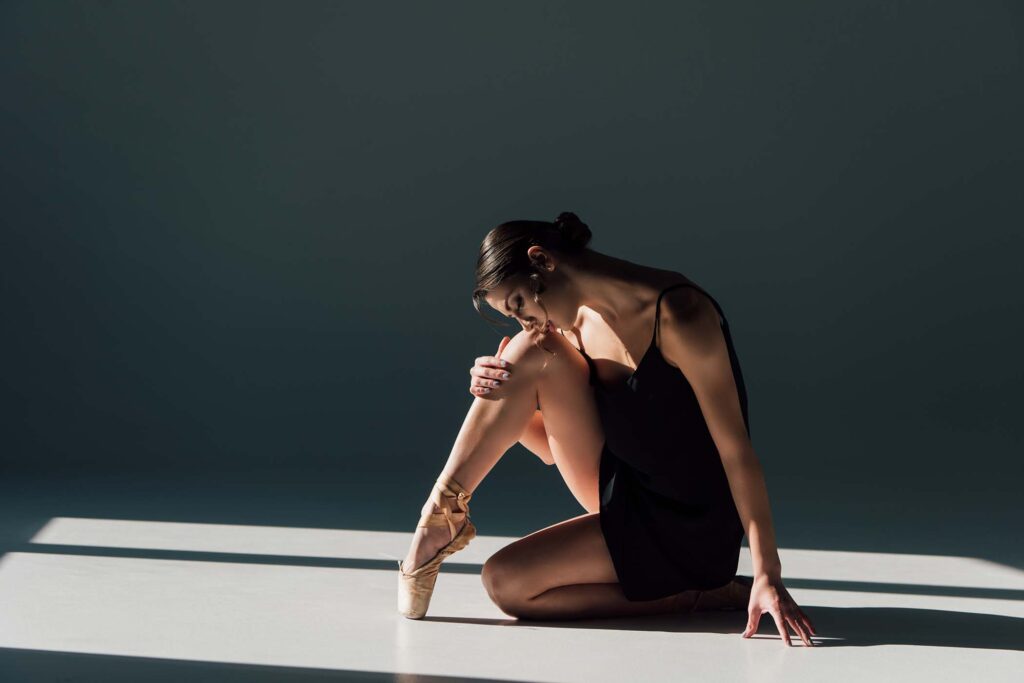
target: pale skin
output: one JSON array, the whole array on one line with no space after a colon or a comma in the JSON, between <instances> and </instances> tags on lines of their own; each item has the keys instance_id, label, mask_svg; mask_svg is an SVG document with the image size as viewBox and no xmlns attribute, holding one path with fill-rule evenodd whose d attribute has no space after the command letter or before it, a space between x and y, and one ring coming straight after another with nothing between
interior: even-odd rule
<instances>
[{"instance_id":1,"label":"pale skin","mask_svg":"<svg viewBox=\"0 0 1024 683\"><path fill-rule=\"evenodd\" d=\"M519 442L549 465L553 464L586 513L534 532L502 548L485 562L480 576L490 597L504 613L520 618L555 619L653 614L677 611L691 599L692 591L648 601L630 601L624 597L599 525L598 470L604 437L582 349L593 359L600 383L611 386L631 375L653 335L655 299L667 285L690 281L678 273L647 267L588 250L570 262L535 244L526 252L544 273L546 288L538 305L526 281L502 283L484 297L491 308L518 321L524 331L503 339L495 356L479 356L470 372L473 401L440 476L450 476L472 493L509 447ZM668 364L680 370L692 386L722 461L750 547L754 580L747 607L748 619L742 637L752 638L764 613L771 614L784 644L791 645L790 629L809 647L817 629L784 587L762 466L748 437L717 311L705 296L688 286L667 291L662 299L657 345ZM417 528L404 565L418 568L452 539L445 527ZM438 510L429 500L422 509Z\"/></svg>"}]
</instances>

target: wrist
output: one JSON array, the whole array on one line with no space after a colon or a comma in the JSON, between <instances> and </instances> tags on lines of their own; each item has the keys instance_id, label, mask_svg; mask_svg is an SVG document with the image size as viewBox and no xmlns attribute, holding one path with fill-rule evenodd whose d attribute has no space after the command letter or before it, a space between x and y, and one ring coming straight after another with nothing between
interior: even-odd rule
<instances>
[{"instance_id":1,"label":"wrist","mask_svg":"<svg viewBox=\"0 0 1024 683\"><path fill-rule=\"evenodd\" d=\"M759 568L754 571L754 580L764 577L770 582L780 581L781 579L782 570L781 563L774 563L770 565L765 565Z\"/></svg>"}]
</instances>

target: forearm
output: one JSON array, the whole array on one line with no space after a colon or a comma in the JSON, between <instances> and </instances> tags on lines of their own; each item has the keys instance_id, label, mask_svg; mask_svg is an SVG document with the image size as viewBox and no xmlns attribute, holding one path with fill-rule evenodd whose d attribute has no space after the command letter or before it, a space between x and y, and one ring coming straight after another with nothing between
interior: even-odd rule
<instances>
[{"instance_id":1,"label":"forearm","mask_svg":"<svg viewBox=\"0 0 1024 683\"><path fill-rule=\"evenodd\" d=\"M766 575L771 579L781 579L781 561L779 557L772 521L769 500L762 466L756 454L752 450L739 456L723 459L731 491L749 542L754 576Z\"/></svg>"}]
</instances>

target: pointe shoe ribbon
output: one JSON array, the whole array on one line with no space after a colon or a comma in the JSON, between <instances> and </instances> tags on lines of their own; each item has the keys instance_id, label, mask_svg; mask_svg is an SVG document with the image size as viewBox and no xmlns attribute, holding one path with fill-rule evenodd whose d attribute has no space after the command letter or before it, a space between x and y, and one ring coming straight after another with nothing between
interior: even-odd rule
<instances>
[{"instance_id":1,"label":"pointe shoe ribbon","mask_svg":"<svg viewBox=\"0 0 1024 683\"><path fill-rule=\"evenodd\" d=\"M452 538L456 537L456 521L461 521L469 513L468 502L473 495L452 479L445 481L439 478L435 483L430 496L431 502L439 507L439 513L428 510L422 514L417 527L443 526L447 524ZM447 503L447 498L453 498L457 509L453 511L451 505Z\"/></svg>"},{"instance_id":2,"label":"pointe shoe ribbon","mask_svg":"<svg viewBox=\"0 0 1024 683\"><path fill-rule=\"evenodd\" d=\"M440 509L436 512L429 509L422 514L417 527L447 526L451 534L451 541L437 552L433 558L410 572L406 573L402 561L398 561L399 573L398 610L403 616L413 619L422 618L427 611L441 563L446 557L464 548L476 536L476 529L469 517L468 502L472 495L453 479L442 480L438 478L431 493L430 501ZM465 520L463 527L456 534L456 523Z\"/></svg>"}]
</instances>

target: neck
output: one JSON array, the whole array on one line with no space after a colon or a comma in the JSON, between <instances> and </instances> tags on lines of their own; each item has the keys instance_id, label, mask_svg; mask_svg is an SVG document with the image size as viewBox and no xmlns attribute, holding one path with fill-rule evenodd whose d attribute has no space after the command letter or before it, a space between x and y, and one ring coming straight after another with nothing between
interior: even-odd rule
<instances>
[{"instance_id":1,"label":"neck","mask_svg":"<svg viewBox=\"0 0 1024 683\"><path fill-rule=\"evenodd\" d=\"M642 295L638 286L642 279L641 267L631 262L593 251L584 254L576 263L572 273L577 296L577 305L579 312L572 328L577 330L584 316L583 307L587 308L598 314L614 330L618 321L631 318L643 305Z\"/></svg>"}]
</instances>

